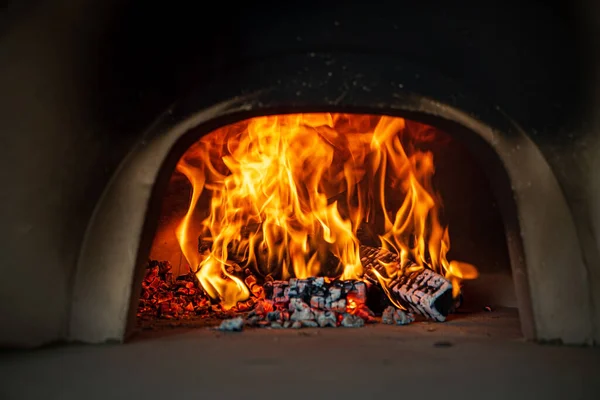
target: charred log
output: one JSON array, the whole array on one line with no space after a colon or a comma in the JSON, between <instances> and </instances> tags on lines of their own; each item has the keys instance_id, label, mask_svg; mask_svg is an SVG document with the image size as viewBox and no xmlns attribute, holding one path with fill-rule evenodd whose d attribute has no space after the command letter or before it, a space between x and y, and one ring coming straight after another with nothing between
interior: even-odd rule
<instances>
[{"instance_id":1,"label":"charred log","mask_svg":"<svg viewBox=\"0 0 600 400\"><path fill-rule=\"evenodd\" d=\"M439 321L444 321L455 305L452 295L452 284L441 275L428 268L416 268L417 264L402 265L398 255L383 248L361 245L360 250L361 262L364 268L367 283L358 281L329 281L324 278L292 279L288 281L263 280L251 272L249 268L242 268L235 262L244 263L240 256L234 254L230 256L236 261L227 267L227 272L239 277L244 281L255 298L264 298L275 303L288 304L292 298L297 298L317 310L340 312L346 311L350 301L371 312L371 305L379 314L390 304L383 292L377 275L387 276L384 264L403 272L394 277L387 285L389 300L411 312ZM203 252L210 251L211 242L199 238L198 251ZM363 236L372 236L366 232ZM372 295L367 297L367 291ZM364 318L370 318L365 313ZM335 263L337 259L329 262Z\"/></svg>"},{"instance_id":2,"label":"charred log","mask_svg":"<svg viewBox=\"0 0 600 400\"><path fill-rule=\"evenodd\" d=\"M388 285L390 299L410 311L438 321L444 321L453 307L452 284L441 275L428 268L398 274ZM402 266L397 255L385 249L366 246L360 246L361 261L365 270L365 275L371 282L378 282L377 274L386 277L387 273L384 265L396 264L396 268L403 271L411 270L410 266Z\"/></svg>"},{"instance_id":3,"label":"charred log","mask_svg":"<svg viewBox=\"0 0 600 400\"><path fill-rule=\"evenodd\" d=\"M277 260L268 260L268 255L265 249L261 249L257 242L254 249L255 259L253 263L248 262L247 254L243 254L237 253L234 244L230 243L227 248L227 261L232 264L227 266L227 272L243 279L246 277L236 272L242 266L246 267L251 267L256 277L263 276L268 273L272 272L280 275L282 266ZM324 275L331 276L340 272L340 259L328 250L321 261ZM213 243L211 238L198 237L198 253L207 256L211 253ZM253 226L252 228L246 228L241 231L241 237L248 238L251 233L259 229Z\"/></svg>"}]
</instances>

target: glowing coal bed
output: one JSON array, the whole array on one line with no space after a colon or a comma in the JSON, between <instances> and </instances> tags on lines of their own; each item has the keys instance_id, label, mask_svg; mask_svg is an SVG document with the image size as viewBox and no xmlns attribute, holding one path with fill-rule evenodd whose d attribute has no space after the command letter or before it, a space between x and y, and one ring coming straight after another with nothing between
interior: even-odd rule
<instances>
[{"instance_id":1,"label":"glowing coal bed","mask_svg":"<svg viewBox=\"0 0 600 400\"><path fill-rule=\"evenodd\" d=\"M160 320L201 322L221 330L240 331L245 327L290 328L360 327L372 323L404 325L421 318L442 322L460 305L462 281L478 277L477 269L471 264L447 259L450 243L448 227L444 220L442 202L431 181L435 172L433 154L426 150L427 144L444 134L433 127L396 117L365 115L318 113L258 117L223 127L201 138L180 158L170 184L179 195L179 203L170 203L161 220L142 287L137 319L142 325Z\"/></svg>"}]
</instances>

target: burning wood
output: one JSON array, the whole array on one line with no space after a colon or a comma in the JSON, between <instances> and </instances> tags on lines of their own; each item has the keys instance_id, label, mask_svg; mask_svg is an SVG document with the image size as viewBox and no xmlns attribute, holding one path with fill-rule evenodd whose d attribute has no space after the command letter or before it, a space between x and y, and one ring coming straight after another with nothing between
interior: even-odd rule
<instances>
[{"instance_id":1,"label":"burning wood","mask_svg":"<svg viewBox=\"0 0 600 400\"><path fill-rule=\"evenodd\" d=\"M160 261L151 260L148 265L142 284L142 288L138 310L138 317L154 317L170 319L185 318L195 315L205 314L211 311L211 302L202 288L198 285L198 281L193 273L180 276L173 281L171 265L166 261Z\"/></svg>"},{"instance_id":2,"label":"burning wood","mask_svg":"<svg viewBox=\"0 0 600 400\"><path fill-rule=\"evenodd\" d=\"M372 281L380 283L387 275L387 270L394 269L398 271L397 275L385 283L390 300L413 312L438 321L444 321L454 304L452 293L452 283L429 268L414 269L418 265L401 266L399 258L396 254L385 249L365 246L360 246L361 257L367 278Z\"/></svg>"},{"instance_id":3,"label":"burning wood","mask_svg":"<svg viewBox=\"0 0 600 400\"><path fill-rule=\"evenodd\" d=\"M365 265L366 281L352 280L334 280L322 277L302 279L293 278L288 281L266 281L263 285L259 285L255 276L248 270L235 265L231 266L238 275L245 275L245 282L254 296L243 302L239 302L235 308L226 313L217 305L213 305L192 272L173 280L169 262L150 261L143 281L138 316L171 319L183 319L195 316L219 316L233 319L223 321L218 330L241 331L243 325L257 327L268 327L274 329L312 327L359 327L378 320L366 304L368 299L368 286L381 285L376 274L384 274L382 262L388 265L399 262L398 257L385 249L361 246L361 257ZM445 307L452 302L450 282L427 268L404 275L400 274L389 286L390 291L388 295L392 301L398 301L406 310L443 322L448 311ZM382 316L382 322L386 324L405 325L414 321L413 314L388 305Z\"/></svg>"},{"instance_id":4,"label":"burning wood","mask_svg":"<svg viewBox=\"0 0 600 400\"><path fill-rule=\"evenodd\" d=\"M382 323L391 325L393 324L400 325L404 325L409 324L414 321L414 316L410 313L405 312L392 306L390 306L384 310L382 317Z\"/></svg>"},{"instance_id":5,"label":"burning wood","mask_svg":"<svg viewBox=\"0 0 600 400\"><path fill-rule=\"evenodd\" d=\"M264 286L266 296L262 302L263 306L256 309L249 317L249 325L255 325L260 321L265 319L271 322L270 326L275 328L286 327L296 328L301 327L334 327L338 326L351 327L356 327L375 321L374 314L366 307L366 283L359 281L331 281L321 277L317 278L299 279L293 278L288 281L279 281L267 282Z\"/></svg>"},{"instance_id":6,"label":"burning wood","mask_svg":"<svg viewBox=\"0 0 600 400\"><path fill-rule=\"evenodd\" d=\"M201 296L205 304L210 300L233 313L244 313L244 325L278 328L341 326L356 327L375 320L373 309L389 324L406 324L414 320L413 313L444 322L452 306L462 279L471 279L477 276L475 267L445 259L450 245L448 229L441 219L441 202L433 186L434 156L416 143L404 119L396 118L323 113L259 117L220 129L204 137L187 151L177 165L177 171L188 179L192 190L188 208L177 229L177 239L182 253L196 272L191 286L173 290L167 278L157 280L154 271L145 278L143 310L163 316L177 316L203 312L195 296ZM398 255L377 246L380 239L403 251L403 260L430 260L427 268L408 261L403 266ZM199 204L210 204L203 215L196 214ZM290 275L304 279L277 280ZM222 328L240 326L238 320ZM217 304L205 307L216 313ZM333 280L322 276L337 276Z\"/></svg>"},{"instance_id":7,"label":"burning wood","mask_svg":"<svg viewBox=\"0 0 600 400\"><path fill-rule=\"evenodd\" d=\"M264 284L265 298L258 301L255 308L247 316L245 322L246 326L261 327L267 327L275 329L288 328L296 329L304 327L360 327L367 323L371 323L376 321L374 314L366 307L366 283L361 281L332 281L322 278L294 279L268 282ZM223 324L219 329L233 330L237 323L232 320L231 323Z\"/></svg>"},{"instance_id":8,"label":"burning wood","mask_svg":"<svg viewBox=\"0 0 600 400\"><path fill-rule=\"evenodd\" d=\"M444 321L454 305L451 282L428 268L421 268L411 261L402 266L398 255L384 248L361 245L359 249L361 262L364 269L366 279L369 284L382 287L392 303L401 308L437 321ZM263 286L257 285L257 279L246 269L245 281L252 293L257 297L263 297L276 303L287 303L294 298L300 298L314 309L341 312L360 304L356 311L366 322L372 318L372 313L365 304L367 300L367 285L360 281L327 281L323 278L296 279L268 282ZM411 322L415 318L398 316L394 316L394 320L402 321L402 324ZM199 250L207 251L211 248L199 238ZM389 269L398 272L391 278L385 278ZM235 261L245 262L238 256ZM346 304L350 298L353 304Z\"/></svg>"}]
</instances>

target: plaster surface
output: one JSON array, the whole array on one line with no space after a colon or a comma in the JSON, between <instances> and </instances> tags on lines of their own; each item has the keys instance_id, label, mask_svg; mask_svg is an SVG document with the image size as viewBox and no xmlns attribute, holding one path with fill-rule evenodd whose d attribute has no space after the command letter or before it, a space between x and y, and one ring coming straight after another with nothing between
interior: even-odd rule
<instances>
[{"instance_id":1,"label":"plaster surface","mask_svg":"<svg viewBox=\"0 0 600 400\"><path fill-rule=\"evenodd\" d=\"M60 399L194 399L203 398L296 399L319 398L361 399L380 398L508 399L596 399L600 386L600 349L543 345L525 342L518 338L518 320L514 312L484 314L443 323L417 323L401 327L378 325L354 329L256 330L225 334L203 329L172 332L168 335L150 334L124 345L72 346L41 349L36 351L4 353L0 361L0 398L8 400L29 398Z\"/></svg>"}]
</instances>

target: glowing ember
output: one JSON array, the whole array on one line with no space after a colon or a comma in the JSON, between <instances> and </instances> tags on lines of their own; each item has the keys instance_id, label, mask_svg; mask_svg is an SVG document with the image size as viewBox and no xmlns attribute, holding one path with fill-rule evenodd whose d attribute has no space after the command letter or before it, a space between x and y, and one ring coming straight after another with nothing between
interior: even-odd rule
<instances>
[{"instance_id":1,"label":"glowing ember","mask_svg":"<svg viewBox=\"0 0 600 400\"><path fill-rule=\"evenodd\" d=\"M364 272L359 252L358 229L366 225L377 231L380 245L398 255L400 261L373 271L385 291L389 294L389 285L396 277L428 267L452 281L455 296L459 294L460 280L476 278L477 270L471 265L445 259L450 246L448 230L439 220L441 202L431 186L434 167L432 154L418 149L414 144L415 134L407 129L405 120L397 117L321 113L258 117L219 129L204 137L187 151L177 165L177 170L186 176L193 188L188 211L178 227L177 236L182 252L209 296L220 301L224 309L230 308L252 296L248 286L233 270L233 259L243 259L242 268L250 268L256 276L283 280L323 276L348 280L363 279ZM211 244L204 254L198 252L198 235ZM347 309L350 315L357 310L357 304L349 297ZM208 208L197 207L202 196L210 202Z\"/></svg>"}]
</instances>

